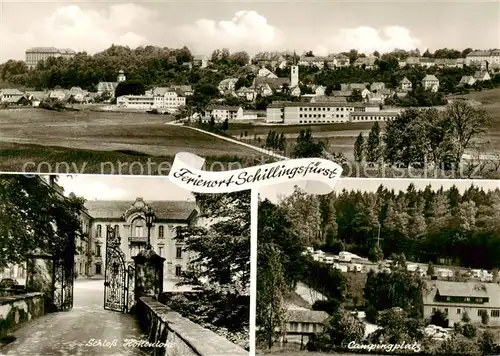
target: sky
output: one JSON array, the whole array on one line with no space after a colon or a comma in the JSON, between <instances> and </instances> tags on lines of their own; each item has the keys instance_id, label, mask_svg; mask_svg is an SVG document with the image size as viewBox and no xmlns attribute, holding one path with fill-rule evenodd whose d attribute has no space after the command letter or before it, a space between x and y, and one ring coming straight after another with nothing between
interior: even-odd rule
<instances>
[{"instance_id":1,"label":"sky","mask_svg":"<svg viewBox=\"0 0 500 356\"><path fill-rule=\"evenodd\" d=\"M251 54L267 50L296 50L299 54L310 49L317 55L324 55L356 48L365 53L390 51L395 48L424 50L448 47L460 49L470 48L485 49L500 47L500 8L498 0L440 1L423 0L375 1L324 0L224 1L140 1L125 3L119 2L91 0L80 2L73 0L63 2L32 0L0 0L0 62L12 59L23 60L26 48L38 46L50 46L85 51L91 54L107 48L112 44L129 46L133 48L143 45L155 45L172 48L179 48L185 45L195 54L210 55L213 49L226 47L232 51L245 50Z\"/></svg>"},{"instance_id":2,"label":"sky","mask_svg":"<svg viewBox=\"0 0 500 356\"><path fill-rule=\"evenodd\" d=\"M195 200L191 192L182 189L170 182L169 177L137 176L88 175L59 175L58 184L64 188L66 197L72 192L77 196L83 197L87 200L128 200L135 201L136 197L140 197L147 201L156 200L167 200L180 201Z\"/></svg>"},{"instance_id":3,"label":"sky","mask_svg":"<svg viewBox=\"0 0 500 356\"><path fill-rule=\"evenodd\" d=\"M429 183L434 190L438 190L442 187L446 190L455 185L461 193L472 185L485 189L485 191L500 188L500 180L484 180L430 179L393 179L359 178L342 178L336 184L334 190L340 193L343 189L350 190L375 192L381 184L388 189L397 191L406 190L409 185L413 183L417 189L424 189ZM295 184L303 189L305 184L301 183L288 183L264 187L260 189L259 194L261 199L267 199L276 204L281 199L293 193Z\"/></svg>"}]
</instances>

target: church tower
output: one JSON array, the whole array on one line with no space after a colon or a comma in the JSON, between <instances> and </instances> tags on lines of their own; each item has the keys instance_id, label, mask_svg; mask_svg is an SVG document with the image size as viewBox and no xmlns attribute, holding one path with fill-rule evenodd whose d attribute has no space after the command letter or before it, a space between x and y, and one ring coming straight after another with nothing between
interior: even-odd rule
<instances>
[{"instance_id":1,"label":"church tower","mask_svg":"<svg viewBox=\"0 0 500 356\"><path fill-rule=\"evenodd\" d=\"M118 74L117 81L119 83L126 81L126 78L123 70L120 70Z\"/></svg>"},{"instance_id":2,"label":"church tower","mask_svg":"<svg viewBox=\"0 0 500 356\"><path fill-rule=\"evenodd\" d=\"M299 83L299 68L296 62L296 55L294 51L293 64L291 67L291 73L290 84L290 88L292 88L296 87Z\"/></svg>"}]
</instances>

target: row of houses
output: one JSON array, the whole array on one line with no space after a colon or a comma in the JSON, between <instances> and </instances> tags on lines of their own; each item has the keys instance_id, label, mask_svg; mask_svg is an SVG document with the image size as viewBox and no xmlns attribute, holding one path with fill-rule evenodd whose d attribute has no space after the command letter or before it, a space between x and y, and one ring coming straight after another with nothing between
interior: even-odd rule
<instances>
[{"instance_id":1,"label":"row of houses","mask_svg":"<svg viewBox=\"0 0 500 356\"><path fill-rule=\"evenodd\" d=\"M0 104L9 105L28 106L26 105L38 106L43 100L52 99L63 101L79 103L86 103L91 102L98 94L89 92L78 87L74 87L70 89L58 89L46 91L21 91L17 89L4 89L0 90Z\"/></svg>"},{"instance_id":2,"label":"row of houses","mask_svg":"<svg viewBox=\"0 0 500 356\"><path fill-rule=\"evenodd\" d=\"M484 70L486 69L494 72L500 70L500 49L484 51L477 50L468 53L465 58L448 59L444 58L416 57L409 57L399 60L399 68L410 67L422 67L426 68L435 67L442 69L447 68L462 68L465 66L480 66ZM326 56L301 56L298 61L298 66L309 67L315 67L319 69L323 69L327 68L332 69L342 68L352 66L369 70L377 69L377 63L378 57L372 55L358 58L351 63L349 57L343 54L333 54ZM264 66L269 66L273 68L285 68L289 64L287 59L292 55L275 54L266 58L256 58L253 60L256 64Z\"/></svg>"}]
</instances>

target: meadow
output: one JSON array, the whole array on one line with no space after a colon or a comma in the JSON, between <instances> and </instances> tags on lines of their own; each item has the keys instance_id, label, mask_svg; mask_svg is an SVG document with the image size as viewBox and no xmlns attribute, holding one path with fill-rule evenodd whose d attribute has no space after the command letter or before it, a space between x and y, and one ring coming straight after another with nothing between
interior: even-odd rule
<instances>
[{"instance_id":1,"label":"meadow","mask_svg":"<svg viewBox=\"0 0 500 356\"><path fill-rule=\"evenodd\" d=\"M42 164L42 170L49 171L48 165L43 165L44 161L50 163L53 171L55 163L68 162L74 172L85 165L85 173L101 173L101 162L107 162L135 164L135 168L122 168L123 174L140 174L140 163L153 162L165 166L172 162L176 153L181 151L190 152L206 158L209 165L215 162L222 162L214 171L232 162L239 162L242 167L260 163L261 154L249 148L222 140L181 126L168 125L166 116L137 113L123 113L84 111L70 111L62 112L31 109L18 109L0 110L0 170L5 171L21 171ZM23 167L26 162L35 162L29 168Z\"/></svg>"}]
</instances>

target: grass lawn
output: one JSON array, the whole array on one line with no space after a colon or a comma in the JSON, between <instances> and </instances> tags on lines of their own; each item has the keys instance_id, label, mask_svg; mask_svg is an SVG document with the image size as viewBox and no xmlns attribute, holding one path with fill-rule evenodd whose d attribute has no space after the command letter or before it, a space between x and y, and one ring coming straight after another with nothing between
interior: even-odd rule
<instances>
[{"instance_id":1,"label":"grass lawn","mask_svg":"<svg viewBox=\"0 0 500 356\"><path fill-rule=\"evenodd\" d=\"M264 159L260 153L249 148L180 126L168 125L164 116L137 113L85 112L59 112L40 109L17 109L12 110L0 110L0 154L2 158L0 168L4 171L19 171L25 162L49 162L53 165L57 162L68 162L80 167L85 163L89 174L101 171L100 166L101 162L146 162L150 160L156 162L172 162L176 153L182 151L194 153L207 159L208 163L218 161L227 163L238 161L243 166L261 164Z\"/></svg>"},{"instance_id":2,"label":"grass lawn","mask_svg":"<svg viewBox=\"0 0 500 356\"><path fill-rule=\"evenodd\" d=\"M0 143L0 171L7 172L68 173L113 174L158 175L168 175L174 159L174 155L153 156L135 151L108 151L72 149L64 147L34 145L30 144ZM267 162L262 157L241 156L206 156L205 170L217 171L237 169L271 162L269 157Z\"/></svg>"}]
</instances>

